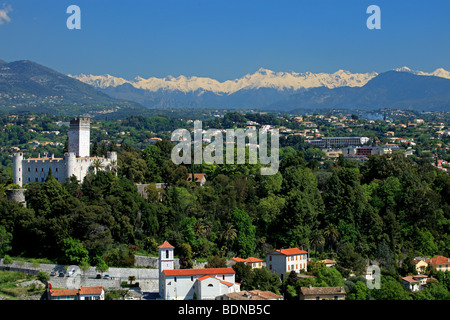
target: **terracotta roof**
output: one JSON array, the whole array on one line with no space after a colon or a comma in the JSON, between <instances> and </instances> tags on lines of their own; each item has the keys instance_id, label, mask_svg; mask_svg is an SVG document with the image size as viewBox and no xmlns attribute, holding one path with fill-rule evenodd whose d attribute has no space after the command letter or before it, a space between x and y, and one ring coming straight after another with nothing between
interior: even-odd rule
<instances>
[{"instance_id":1,"label":"terracotta roof","mask_svg":"<svg viewBox=\"0 0 450 320\"><path fill-rule=\"evenodd\" d=\"M207 175L204 173L197 173L199 174L194 174L194 181L197 182L201 182L201 180ZM189 174L188 177L188 181L191 181L192 179L192 174Z\"/></svg>"},{"instance_id":2,"label":"terracotta roof","mask_svg":"<svg viewBox=\"0 0 450 320\"><path fill-rule=\"evenodd\" d=\"M257 262L262 262L262 260L254 257L249 257L245 259L237 257L235 257L231 259L237 262L248 262L252 263Z\"/></svg>"},{"instance_id":3,"label":"terracotta roof","mask_svg":"<svg viewBox=\"0 0 450 320\"><path fill-rule=\"evenodd\" d=\"M78 293L78 289L52 289L51 291L50 289L50 294L52 297L61 296L76 296Z\"/></svg>"},{"instance_id":4,"label":"terracotta roof","mask_svg":"<svg viewBox=\"0 0 450 320\"><path fill-rule=\"evenodd\" d=\"M298 248L289 248L287 249L283 249L277 250L274 252L282 253L280 254L287 255L294 255L307 253L307 251L301 250Z\"/></svg>"},{"instance_id":5,"label":"terracotta roof","mask_svg":"<svg viewBox=\"0 0 450 320\"><path fill-rule=\"evenodd\" d=\"M258 262L262 262L262 260L254 257L250 257L244 260L247 262L252 262L250 263Z\"/></svg>"},{"instance_id":6,"label":"terracotta roof","mask_svg":"<svg viewBox=\"0 0 450 320\"><path fill-rule=\"evenodd\" d=\"M402 278L402 280L410 283L419 283L419 280L413 278L413 276L409 276Z\"/></svg>"},{"instance_id":7,"label":"terracotta roof","mask_svg":"<svg viewBox=\"0 0 450 320\"><path fill-rule=\"evenodd\" d=\"M225 294L225 295L234 300L262 300L275 299L279 299L281 296L275 294L275 293L268 291L253 290L251 291L244 291L236 292Z\"/></svg>"},{"instance_id":8,"label":"terracotta roof","mask_svg":"<svg viewBox=\"0 0 450 320\"><path fill-rule=\"evenodd\" d=\"M75 296L79 294L82 295L97 295L101 294L103 290L103 286L97 286L95 287L80 287L80 289L54 289L50 290L50 294L52 297L61 296Z\"/></svg>"},{"instance_id":9,"label":"terracotta roof","mask_svg":"<svg viewBox=\"0 0 450 320\"><path fill-rule=\"evenodd\" d=\"M450 259L446 257L442 256L439 256L432 258L425 261L426 262L429 264L436 265L450 263Z\"/></svg>"},{"instance_id":10,"label":"terracotta roof","mask_svg":"<svg viewBox=\"0 0 450 320\"><path fill-rule=\"evenodd\" d=\"M281 296L274 293L270 291L252 290L249 292L251 293L265 299L276 299L281 298Z\"/></svg>"},{"instance_id":11,"label":"terracotta roof","mask_svg":"<svg viewBox=\"0 0 450 320\"><path fill-rule=\"evenodd\" d=\"M162 245L161 243L160 247L159 245L158 248L165 249L171 249L175 248L167 241L164 241Z\"/></svg>"},{"instance_id":12,"label":"terracotta roof","mask_svg":"<svg viewBox=\"0 0 450 320\"><path fill-rule=\"evenodd\" d=\"M203 268L201 269L179 269L167 270L163 270L163 273L167 276L180 276L199 275L207 275L228 274L233 274L236 272L231 268Z\"/></svg>"},{"instance_id":13,"label":"terracotta roof","mask_svg":"<svg viewBox=\"0 0 450 320\"><path fill-rule=\"evenodd\" d=\"M93 287L80 287L79 292L80 295L98 295L102 294L102 293L104 289L102 286L95 286Z\"/></svg>"},{"instance_id":14,"label":"terracotta roof","mask_svg":"<svg viewBox=\"0 0 450 320\"><path fill-rule=\"evenodd\" d=\"M346 294L344 287L302 287L300 292L304 295L329 295L342 294Z\"/></svg>"},{"instance_id":15,"label":"terracotta roof","mask_svg":"<svg viewBox=\"0 0 450 320\"><path fill-rule=\"evenodd\" d=\"M335 263L337 262L334 260L325 259L325 260L318 261L326 264Z\"/></svg>"}]
</instances>

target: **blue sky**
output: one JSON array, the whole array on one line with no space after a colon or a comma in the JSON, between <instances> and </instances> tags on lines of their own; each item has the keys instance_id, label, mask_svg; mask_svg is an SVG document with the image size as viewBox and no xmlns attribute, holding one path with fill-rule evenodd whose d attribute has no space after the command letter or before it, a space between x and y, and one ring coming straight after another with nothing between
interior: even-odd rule
<instances>
[{"instance_id":1,"label":"blue sky","mask_svg":"<svg viewBox=\"0 0 450 320\"><path fill-rule=\"evenodd\" d=\"M342 68L353 72L382 72L402 66L429 72L439 67L450 70L450 1L446 0L370 0L292 0L288 1L210 0L108 0L0 0L0 12L7 10L8 21L0 19L0 59L7 61L32 60L66 74L109 74L131 79L139 75L145 78L152 76L159 77L170 75L203 76L215 78L221 81L237 78L263 67L276 71L315 72L334 72ZM81 30L70 30L66 28L67 6L75 4L81 8ZM374 4L381 8L381 30L370 30L366 27L367 7Z\"/></svg>"}]
</instances>

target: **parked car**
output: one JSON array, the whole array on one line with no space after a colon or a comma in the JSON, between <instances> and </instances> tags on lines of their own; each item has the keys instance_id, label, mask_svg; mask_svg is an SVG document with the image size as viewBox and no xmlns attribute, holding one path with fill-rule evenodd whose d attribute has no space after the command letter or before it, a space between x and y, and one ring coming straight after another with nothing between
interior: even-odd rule
<instances>
[{"instance_id":1,"label":"parked car","mask_svg":"<svg viewBox=\"0 0 450 320\"><path fill-rule=\"evenodd\" d=\"M63 272L59 272L59 277L64 277L65 275L65 273Z\"/></svg>"},{"instance_id":2,"label":"parked car","mask_svg":"<svg viewBox=\"0 0 450 320\"><path fill-rule=\"evenodd\" d=\"M102 278L105 279L110 279L110 276L108 275L106 275Z\"/></svg>"},{"instance_id":3,"label":"parked car","mask_svg":"<svg viewBox=\"0 0 450 320\"><path fill-rule=\"evenodd\" d=\"M51 277L56 276L56 270L55 272L54 270L50 272L50 276L53 276Z\"/></svg>"}]
</instances>

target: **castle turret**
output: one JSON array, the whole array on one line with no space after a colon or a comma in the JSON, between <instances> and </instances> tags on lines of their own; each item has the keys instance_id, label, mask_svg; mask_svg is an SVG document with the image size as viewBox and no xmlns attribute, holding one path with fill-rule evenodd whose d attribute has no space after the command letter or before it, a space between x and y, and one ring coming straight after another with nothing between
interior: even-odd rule
<instances>
[{"instance_id":1,"label":"castle turret","mask_svg":"<svg viewBox=\"0 0 450 320\"><path fill-rule=\"evenodd\" d=\"M71 152L64 154L64 159L66 163L65 165L66 167L66 172L65 174L66 178L70 178L73 175L77 176L75 171L76 165L76 154Z\"/></svg>"},{"instance_id":2,"label":"castle turret","mask_svg":"<svg viewBox=\"0 0 450 320\"><path fill-rule=\"evenodd\" d=\"M75 153L76 157L90 157L90 118L76 118L70 121L70 128L68 134L68 153Z\"/></svg>"},{"instance_id":3,"label":"castle turret","mask_svg":"<svg viewBox=\"0 0 450 320\"><path fill-rule=\"evenodd\" d=\"M19 153L15 153L13 156L13 183L18 185L21 186L23 185L23 169L22 165L23 161L23 154L24 153L20 152Z\"/></svg>"}]
</instances>

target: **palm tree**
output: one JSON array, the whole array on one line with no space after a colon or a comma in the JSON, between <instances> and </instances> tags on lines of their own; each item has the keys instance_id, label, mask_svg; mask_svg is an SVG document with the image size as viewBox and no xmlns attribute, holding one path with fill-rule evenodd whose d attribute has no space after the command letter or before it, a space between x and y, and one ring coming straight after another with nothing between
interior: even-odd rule
<instances>
[{"instance_id":1,"label":"palm tree","mask_svg":"<svg viewBox=\"0 0 450 320\"><path fill-rule=\"evenodd\" d=\"M311 233L310 238L310 244L314 247L315 253L315 257L317 257L317 247L322 246L324 245L325 241L321 231L319 230L315 230Z\"/></svg>"},{"instance_id":2,"label":"palm tree","mask_svg":"<svg viewBox=\"0 0 450 320\"><path fill-rule=\"evenodd\" d=\"M234 240L237 236L237 231L232 223L227 223L224 230L222 231L220 235L222 239L226 242L226 250L228 253L229 247L229 242Z\"/></svg>"},{"instance_id":3,"label":"palm tree","mask_svg":"<svg viewBox=\"0 0 450 320\"><path fill-rule=\"evenodd\" d=\"M336 244L338 239L340 235L337 229L333 224L329 224L324 230L323 234L327 240L330 245L331 249L332 251L333 249L333 244Z\"/></svg>"},{"instance_id":4,"label":"palm tree","mask_svg":"<svg viewBox=\"0 0 450 320\"><path fill-rule=\"evenodd\" d=\"M99 159L95 159L92 163L90 167L94 172L95 173L96 173L100 170L103 169L104 166L101 160Z\"/></svg>"},{"instance_id":5,"label":"palm tree","mask_svg":"<svg viewBox=\"0 0 450 320\"><path fill-rule=\"evenodd\" d=\"M108 167L109 170L115 172L116 176L117 174L118 168L118 164L116 160L111 160Z\"/></svg>"}]
</instances>

